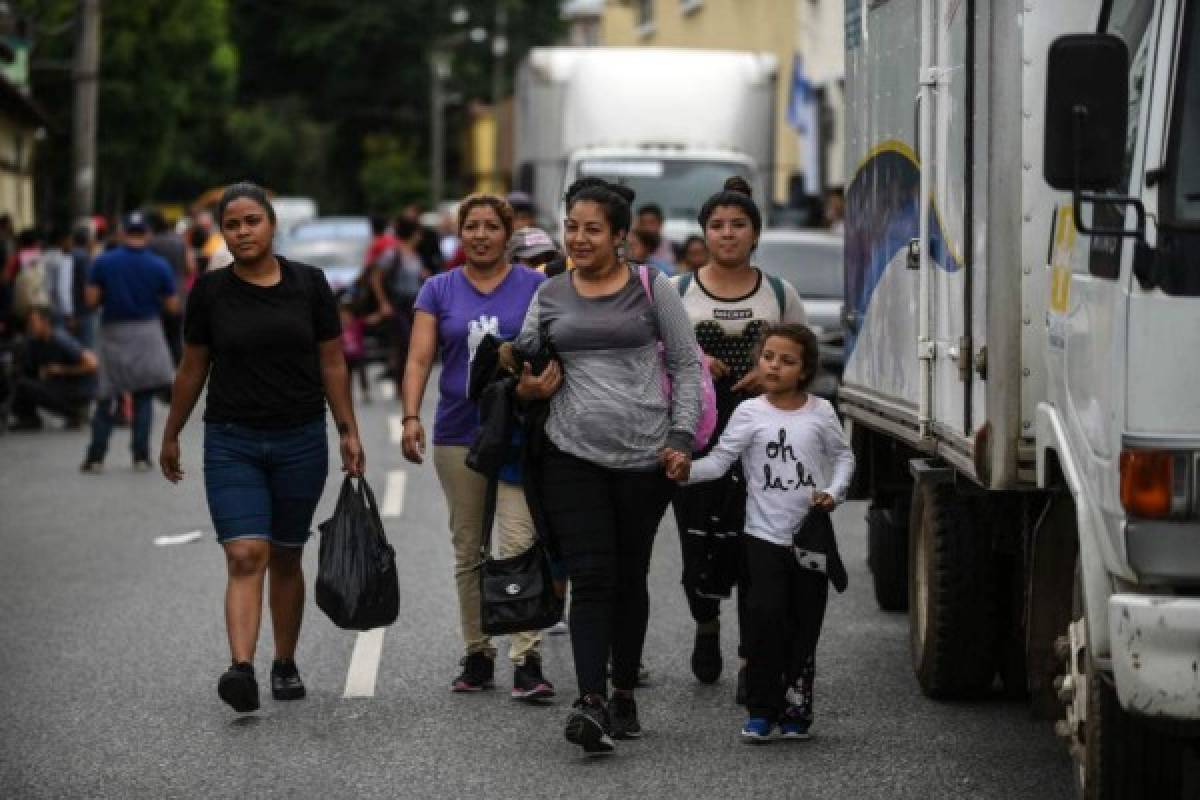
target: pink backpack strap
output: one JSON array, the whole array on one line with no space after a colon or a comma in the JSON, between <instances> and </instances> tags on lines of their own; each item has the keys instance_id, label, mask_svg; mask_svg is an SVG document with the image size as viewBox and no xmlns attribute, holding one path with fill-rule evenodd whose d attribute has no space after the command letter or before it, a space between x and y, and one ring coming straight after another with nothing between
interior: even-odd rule
<instances>
[{"instance_id":1,"label":"pink backpack strap","mask_svg":"<svg viewBox=\"0 0 1200 800\"><path fill-rule=\"evenodd\" d=\"M649 268L644 264L639 264L638 269L639 277L645 293L653 306L654 298L651 283L652 278L649 273Z\"/></svg>"}]
</instances>

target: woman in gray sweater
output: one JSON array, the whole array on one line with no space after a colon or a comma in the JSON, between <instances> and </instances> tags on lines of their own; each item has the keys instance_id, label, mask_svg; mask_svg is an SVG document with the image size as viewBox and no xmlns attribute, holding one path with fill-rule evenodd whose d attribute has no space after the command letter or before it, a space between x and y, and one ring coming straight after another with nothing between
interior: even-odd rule
<instances>
[{"instance_id":1,"label":"woman in gray sweater","mask_svg":"<svg viewBox=\"0 0 1200 800\"><path fill-rule=\"evenodd\" d=\"M633 696L648 617L647 574L655 532L673 492L661 466L664 453L689 454L701 407L701 365L692 327L678 294L667 279L654 269L648 292L635 267L622 262L618 250L630 229L632 190L587 178L568 192L567 248L575 268L544 283L535 296L516 344L527 353L549 344L561 361L561 386L557 368L534 377L526 370L516 390L523 399L550 398L550 410L545 430L548 444L543 464L544 507L572 583L571 633L580 697L566 725L566 738L591 754L612 752L612 738L638 738L641 731ZM611 708L607 701L606 668L611 656L613 691ZM670 396L662 386L663 369L671 376Z\"/></svg>"}]
</instances>

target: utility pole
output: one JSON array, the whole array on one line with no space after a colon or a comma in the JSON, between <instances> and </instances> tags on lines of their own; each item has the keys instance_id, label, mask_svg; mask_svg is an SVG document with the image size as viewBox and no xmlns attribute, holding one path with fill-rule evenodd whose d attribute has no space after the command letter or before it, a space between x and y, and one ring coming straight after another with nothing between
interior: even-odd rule
<instances>
[{"instance_id":1,"label":"utility pole","mask_svg":"<svg viewBox=\"0 0 1200 800\"><path fill-rule=\"evenodd\" d=\"M445 144L445 104L444 82L448 78L450 69L450 54L435 44L430 54L430 88L431 108L430 131L431 140L430 153L430 208L435 211L443 200L444 192Z\"/></svg>"},{"instance_id":2,"label":"utility pole","mask_svg":"<svg viewBox=\"0 0 1200 800\"><path fill-rule=\"evenodd\" d=\"M74 90L73 146L74 154L74 177L73 210L77 221L89 217L94 213L98 88L100 48L101 0L78 0L77 35L73 74Z\"/></svg>"},{"instance_id":3,"label":"utility pole","mask_svg":"<svg viewBox=\"0 0 1200 800\"><path fill-rule=\"evenodd\" d=\"M507 29L508 23L508 13L506 0L496 0L495 23L492 35L492 50L493 60L491 94L494 138L493 167L490 183L493 192L504 193L501 186L502 174L501 162L502 154L501 117L501 105L503 97L503 84L505 57L508 51Z\"/></svg>"}]
</instances>

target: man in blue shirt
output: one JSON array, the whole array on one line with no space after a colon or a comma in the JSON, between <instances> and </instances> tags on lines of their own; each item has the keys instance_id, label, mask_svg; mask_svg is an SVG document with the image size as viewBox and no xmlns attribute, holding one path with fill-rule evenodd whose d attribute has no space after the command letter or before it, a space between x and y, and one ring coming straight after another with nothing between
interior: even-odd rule
<instances>
[{"instance_id":1,"label":"man in blue shirt","mask_svg":"<svg viewBox=\"0 0 1200 800\"><path fill-rule=\"evenodd\" d=\"M173 383L174 369L160 320L163 311L178 315L180 307L174 275L167 261L147 250L148 222L141 212L133 212L124 219L122 244L98 257L92 267L85 296L88 306L102 306L98 351L100 366L100 382L97 405L92 422L92 438L80 470L91 474L101 471L113 425L115 406L123 393L131 393L133 398L132 452L135 471L146 472L151 469L149 445L154 393Z\"/></svg>"}]
</instances>

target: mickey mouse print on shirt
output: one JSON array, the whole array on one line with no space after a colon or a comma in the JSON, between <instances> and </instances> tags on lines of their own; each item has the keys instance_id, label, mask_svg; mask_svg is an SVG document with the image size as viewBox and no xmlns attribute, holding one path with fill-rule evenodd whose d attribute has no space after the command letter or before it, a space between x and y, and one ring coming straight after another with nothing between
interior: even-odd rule
<instances>
[{"instance_id":1,"label":"mickey mouse print on shirt","mask_svg":"<svg viewBox=\"0 0 1200 800\"><path fill-rule=\"evenodd\" d=\"M731 378L735 382L745 376L754 367L754 349L761 334L767 323L763 320L755 320L746 324L741 334L730 334L720 325L712 321L700 322L695 328L697 340L702 350L711 357L719 359L729 368Z\"/></svg>"}]
</instances>

